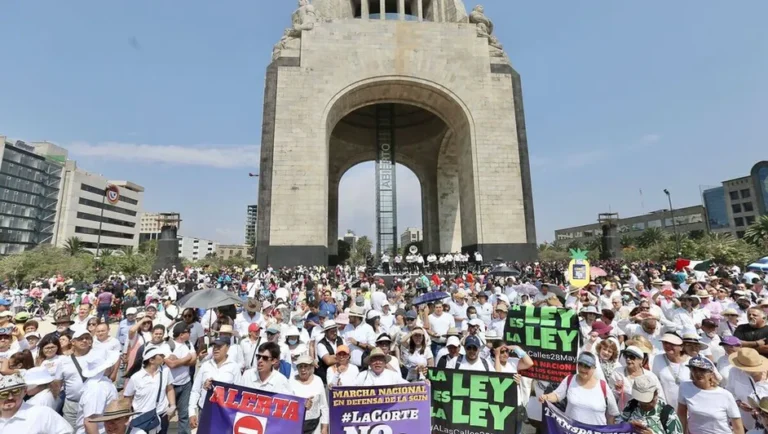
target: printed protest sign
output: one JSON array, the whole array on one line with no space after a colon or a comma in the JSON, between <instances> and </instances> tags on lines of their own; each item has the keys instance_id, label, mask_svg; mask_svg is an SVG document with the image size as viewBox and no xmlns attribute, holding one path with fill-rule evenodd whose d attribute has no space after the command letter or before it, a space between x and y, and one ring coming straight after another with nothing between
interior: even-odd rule
<instances>
[{"instance_id":1,"label":"printed protest sign","mask_svg":"<svg viewBox=\"0 0 768 434\"><path fill-rule=\"evenodd\" d=\"M332 388L329 395L330 407L330 434L389 434L428 433L430 428L430 387L424 383L411 383L402 385L361 387L346 387Z\"/></svg>"},{"instance_id":2,"label":"printed protest sign","mask_svg":"<svg viewBox=\"0 0 768 434\"><path fill-rule=\"evenodd\" d=\"M534 366L519 373L523 376L544 381L560 382L568 375L576 372L576 363L579 341L579 324L576 310L553 307L539 307L514 305L508 310L508 318L504 333L504 339L507 344L520 346L531 358L534 362Z\"/></svg>"},{"instance_id":3,"label":"printed protest sign","mask_svg":"<svg viewBox=\"0 0 768 434\"><path fill-rule=\"evenodd\" d=\"M429 368L429 375L432 391L432 434L459 432L482 434L516 434L518 386L511 374L503 374L492 372L469 371L435 368Z\"/></svg>"},{"instance_id":4,"label":"printed protest sign","mask_svg":"<svg viewBox=\"0 0 768 434\"><path fill-rule=\"evenodd\" d=\"M305 399L293 396L267 392L226 383L214 382L207 394L205 403L200 416L198 434L226 433L241 434L289 434L302 432L305 409Z\"/></svg>"},{"instance_id":5,"label":"printed protest sign","mask_svg":"<svg viewBox=\"0 0 768 434\"><path fill-rule=\"evenodd\" d=\"M554 406L548 402L544 408L544 421L547 427L549 434L632 434L634 431L632 425L625 422L620 424L599 426L590 425L581 423L570 418Z\"/></svg>"}]
</instances>

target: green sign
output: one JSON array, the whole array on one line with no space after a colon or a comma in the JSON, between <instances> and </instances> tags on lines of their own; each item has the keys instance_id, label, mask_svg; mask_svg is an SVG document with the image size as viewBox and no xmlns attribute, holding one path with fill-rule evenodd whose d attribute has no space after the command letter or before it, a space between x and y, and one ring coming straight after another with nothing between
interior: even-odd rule
<instances>
[{"instance_id":1,"label":"green sign","mask_svg":"<svg viewBox=\"0 0 768 434\"><path fill-rule=\"evenodd\" d=\"M466 371L436 368L430 368L429 375L432 391L432 434L451 432L470 432L478 434L515 434L517 412L518 386L511 374L503 374L491 372Z\"/></svg>"}]
</instances>

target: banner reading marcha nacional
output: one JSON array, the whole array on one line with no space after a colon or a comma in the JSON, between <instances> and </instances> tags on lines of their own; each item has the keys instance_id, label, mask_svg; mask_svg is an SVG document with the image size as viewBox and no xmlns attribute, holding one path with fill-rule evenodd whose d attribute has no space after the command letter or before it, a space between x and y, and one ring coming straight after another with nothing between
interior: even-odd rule
<instances>
[{"instance_id":1,"label":"banner reading marcha nacional","mask_svg":"<svg viewBox=\"0 0 768 434\"><path fill-rule=\"evenodd\" d=\"M207 394L205 403L200 416L198 434L230 433L237 434L301 434L305 412L305 399L298 397L262 391L226 383L214 382Z\"/></svg>"},{"instance_id":2,"label":"banner reading marcha nacional","mask_svg":"<svg viewBox=\"0 0 768 434\"><path fill-rule=\"evenodd\" d=\"M425 383L411 383L402 385L361 387L344 387L332 388L329 395L330 415L330 434L395 434L428 433L430 429L430 387Z\"/></svg>"},{"instance_id":3,"label":"banner reading marcha nacional","mask_svg":"<svg viewBox=\"0 0 768 434\"><path fill-rule=\"evenodd\" d=\"M633 426L625 422L620 424L599 426L585 424L575 421L567 416L554 406L547 402L544 408L544 418L549 434L634 434Z\"/></svg>"},{"instance_id":4,"label":"banner reading marcha nacional","mask_svg":"<svg viewBox=\"0 0 768 434\"><path fill-rule=\"evenodd\" d=\"M508 319L504 332L504 339L507 344L520 346L531 358L534 362L534 366L519 373L523 376L539 380L555 382L560 382L568 375L576 372L576 362L579 343L579 321L575 310L553 307L537 307L516 305L509 308Z\"/></svg>"},{"instance_id":5,"label":"banner reading marcha nacional","mask_svg":"<svg viewBox=\"0 0 768 434\"><path fill-rule=\"evenodd\" d=\"M458 433L491 434L516 434L517 397L518 386L511 374L502 374L493 372L463 371L449 369L429 368L429 375L432 391L432 434ZM408 431L414 433L423 431Z\"/></svg>"}]
</instances>

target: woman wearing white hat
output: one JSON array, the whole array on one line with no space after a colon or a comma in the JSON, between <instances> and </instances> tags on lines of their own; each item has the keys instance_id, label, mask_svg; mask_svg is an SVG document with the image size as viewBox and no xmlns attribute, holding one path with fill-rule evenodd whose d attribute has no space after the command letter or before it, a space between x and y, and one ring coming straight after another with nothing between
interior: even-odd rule
<instances>
[{"instance_id":1,"label":"woman wearing white hat","mask_svg":"<svg viewBox=\"0 0 768 434\"><path fill-rule=\"evenodd\" d=\"M107 403L117 398L117 390L108 377L110 373L105 371L112 369L120 358L120 352L90 352L87 360L82 369L81 376L86 379L83 386L77 409L76 434L95 434L103 431L103 426L88 420L91 416L103 413Z\"/></svg>"},{"instance_id":2,"label":"woman wearing white hat","mask_svg":"<svg viewBox=\"0 0 768 434\"><path fill-rule=\"evenodd\" d=\"M123 393L125 397L131 399L134 410L143 413L155 411L160 418L160 426L150 431L150 434L157 433L163 434L167 432L169 420L176 411L176 397L172 382L172 375L170 369L164 365L164 359L167 354L165 346L159 347L150 345L145 350L142 357L142 369L132 375L126 384Z\"/></svg>"},{"instance_id":3,"label":"woman wearing white hat","mask_svg":"<svg viewBox=\"0 0 768 434\"><path fill-rule=\"evenodd\" d=\"M416 381L424 375L427 367L434 367L434 357L430 348L426 343L425 334L423 328L416 328L408 335L405 345L401 346L403 364L408 371L407 378L408 381Z\"/></svg>"},{"instance_id":4,"label":"woman wearing white hat","mask_svg":"<svg viewBox=\"0 0 768 434\"><path fill-rule=\"evenodd\" d=\"M689 358L683 351L683 341L681 337L674 333L666 333L661 339L664 352L655 356L651 364L653 373L657 376L662 387L663 397L668 404L676 408L678 403L678 398L679 386L684 382L690 380L690 371L686 364Z\"/></svg>"}]
</instances>

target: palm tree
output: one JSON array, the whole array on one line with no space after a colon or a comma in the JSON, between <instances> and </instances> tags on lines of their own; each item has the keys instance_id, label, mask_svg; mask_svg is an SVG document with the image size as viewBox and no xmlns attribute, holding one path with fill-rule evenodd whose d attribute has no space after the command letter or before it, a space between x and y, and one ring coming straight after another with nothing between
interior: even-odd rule
<instances>
[{"instance_id":1,"label":"palm tree","mask_svg":"<svg viewBox=\"0 0 768 434\"><path fill-rule=\"evenodd\" d=\"M746 230L743 238L745 241L758 247L768 247L768 215L762 216Z\"/></svg>"},{"instance_id":2,"label":"palm tree","mask_svg":"<svg viewBox=\"0 0 768 434\"><path fill-rule=\"evenodd\" d=\"M134 250L133 246L124 246L119 249L123 254L125 256L133 256L134 254Z\"/></svg>"},{"instance_id":3,"label":"palm tree","mask_svg":"<svg viewBox=\"0 0 768 434\"><path fill-rule=\"evenodd\" d=\"M105 248L101 248L99 252L100 257L105 257L112 256L115 251L113 249Z\"/></svg>"},{"instance_id":4,"label":"palm tree","mask_svg":"<svg viewBox=\"0 0 768 434\"><path fill-rule=\"evenodd\" d=\"M625 234L621 236L620 241L622 248L626 248L634 246L636 243L636 238L627 234Z\"/></svg>"},{"instance_id":5,"label":"palm tree","mask_svg":"<svg viewBox=\"0 0 768 434\"><path fill-rule=\"evenodd\" d=\"M139 252L143 254L155 255L157 252L157 240L146 240L148 241L142 242L139 246Z\"/></svg>"},{"instance_id":6,"label":"palm tree","mask_svg":"<svg viewBox=\"0 0 768 434\"><path fill-rule=\"evenodd\" d=\"M74 256L85 251L85 248L83 247L81 239L73 236L65 241L64 248L70 256Z\"/></svg>"},{"instance_id":7,"label":"palm tree","mask_svg":"<svg viewBox=\"0 0 768 434\"><path fill-rule=\"evenodd\" d=\"M643 231L637 239L639 247L645 248L661 243L667 239L667 234L660 228L656 227L652 227L647 229Z\"/></svg>"}]
</instances>

